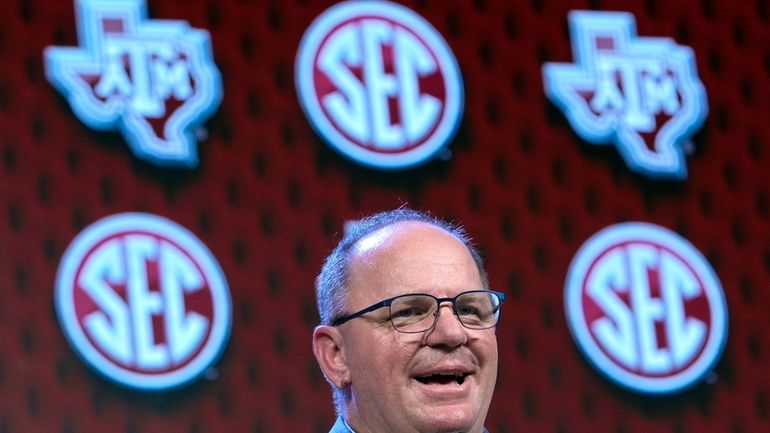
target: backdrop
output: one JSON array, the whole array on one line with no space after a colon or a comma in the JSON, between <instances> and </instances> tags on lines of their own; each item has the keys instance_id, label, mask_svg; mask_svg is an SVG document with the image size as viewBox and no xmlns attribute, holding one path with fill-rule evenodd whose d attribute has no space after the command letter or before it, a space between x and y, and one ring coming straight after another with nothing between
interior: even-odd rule
<instances>
[{"instance_id":1,"label":"backdrop","mask_svg":"<svg viewBox=\"0 0 770 433\"><path fill-rule=\"evenodd\" d=\"M344 221L405 204L466 225L486 257L491 284L508 295L499 329L500 374L487 425L494 432L613 433L672 432L761 432L770 430L770 230L770 150L767 145L770 134L770 7L763 1L706 0L403 1L438 29L456 56L464 79L465 109L458 132L449 145L451 156L402 172L381 172L359 166L335 153L314 132L300 107L293 80L294 60L303 31L332 3L324 1L148 0L150 18L182 20L211 33L214 59L222 75L224 95L220 108L204 126L209 136L199 144L200 165L193 169L166 169L136 159L119 133L93 131L77 119L65 99L46 81L42 59L45 46L78 46L73 3L55 0L12 0L0 2L0 336L0 432L326 432L335 418L328 389L310 351L310 335L318 320L312 284L324 257L340 238ZM62 254L81 229L106 216L130 210L162 215L189 229L208 246L221 265L229 283L233 305L233 331L222 357L200 380L171 392L133 392L103 379L84 365L65 339L54 310L54 280ZM691 389L670 396L647 397L618 388L586 363L570 336L563 308L563 286L569 264L581 244L598 230L621 221L644 221L664 226L686 237L706 256L722 282L731 316L727 346L712 375ZM684 181L658 181L631 173L613 146L599 148L582 141L544 93L541 69L544 62L574 62L566 16L573 9L622 10L635 14L639 36L665 36L692 48L709 103L709 117L693 139L694 151L687 159L689 177Z\"/></svg>"}]
</instances>

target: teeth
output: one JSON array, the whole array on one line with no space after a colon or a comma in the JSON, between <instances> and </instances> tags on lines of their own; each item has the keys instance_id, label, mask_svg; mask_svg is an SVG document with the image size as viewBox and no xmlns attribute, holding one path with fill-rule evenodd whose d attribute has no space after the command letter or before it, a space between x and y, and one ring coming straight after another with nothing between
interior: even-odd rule
<instances>
[{"instance_id":1,"label":"teeth","mask_svg":"<svg viewBox=\"0 0 770 433\"><path fill-rule=\"evenodd\" d=\"M454 380L459 386L463 384L467 376L462 373L447 373L445 374L439 373L431 375L423 376L417 376L415 379L425 384L436 382L436 383L440 383L447 384Z\"/></svg>"}]
</instances>

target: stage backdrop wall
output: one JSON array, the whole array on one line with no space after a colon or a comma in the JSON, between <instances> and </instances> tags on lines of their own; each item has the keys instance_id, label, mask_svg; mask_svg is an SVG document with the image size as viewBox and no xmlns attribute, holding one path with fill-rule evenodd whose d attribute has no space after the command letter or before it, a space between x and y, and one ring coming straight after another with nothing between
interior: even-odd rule
<instances>
[{"instance_id":1,"label":"stage backdrop wall","mask_svg":"<svg viewBox=\"0 0 770 433\"><path fill-rule=\"evenodd\" d=\"M319 137L304 115L294 84L294 61L304 31L332 3L323 1L148 0L151 19L181 20L210 33L214 61L222 77L222 103L199 130L199 165L192 168L167 168L136 157L119 131L97 131L79 120L65 98L46 78L43 53L47 46L78 46L74 5L68 1L9 0L0 3L0 331L0 430L4 432L325 432L334 420L329 390L310 352L310 335L318 321L312 285L321 263L340 237L345 221L405 204L463 224L485 255L492 287L508 295L499 329L500 374L487 422L491 432L615 433L668 432L760 432L770 430L770 208L770 11L763 1L404 1L438 30L456 56L463 79L465 102L461 122L442 157L403 171L385 171L364 167L338 154ZM103 378L81 360L65 337L54 306L55 279L65 250L81 231L102 218L127 211L160 215L188 229L210 249L226 276L232 302L232 330L222 355L199 379L171 391L136 391ZM720 279L729 311L728 340L712 371L692 387L672 394L647 395L622 388L594 369L573 341L564 311L564 285L569 264L584 241L608 225L630 221L647 222L668 228L689 240L707 259ZM559 108L545 96L542 71L544 63L574 63L567 13L577 10L632 12L640 36L667 37L693 49L698 74L708 97L708 116L692 137L685 180L660 180L632 172L613 145L598 147L580 138Z\"/></svg>"}]
</instances>

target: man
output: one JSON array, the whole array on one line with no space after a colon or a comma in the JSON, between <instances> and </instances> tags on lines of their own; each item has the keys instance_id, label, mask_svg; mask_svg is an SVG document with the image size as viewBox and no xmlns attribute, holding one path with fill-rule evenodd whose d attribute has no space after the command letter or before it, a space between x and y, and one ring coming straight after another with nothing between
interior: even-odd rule
<instances>
[{"instance_id":1,"label":"man","mask_svg":"<svg viewBox=\"0 0 770 433\"><path fill-rule=\"evenodd\" d=\"M413 210L399 209L374 215L359 222L349 231L327 259L316 282L321 323L312 334L314 355L333 390L338 419L330 433L368 433L485 432L484 423L495 385L498 359L495 330L504 294L490 291L481 258L462 229Z\"/></svg>"}]
</instances>

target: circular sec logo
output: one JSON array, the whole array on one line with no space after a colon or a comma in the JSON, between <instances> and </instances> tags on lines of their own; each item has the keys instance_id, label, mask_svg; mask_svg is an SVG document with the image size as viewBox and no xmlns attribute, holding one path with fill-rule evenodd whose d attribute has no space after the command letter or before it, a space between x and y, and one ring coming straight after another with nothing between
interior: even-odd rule
<instances>
[{"instance_id":1,"label":"circular sec logo","mask_svg":"<svg viewBox=\"0 0 770 433\"><path fill-rule=\"evenodd\" d=\"M643 223L623 223L606 228L589 239L580 249L570 265L565 287L565 306L568 322L575 341L587 359L601 372L615 382L631 390L652 394L662 394L682 390L699 381L716 363L726 342L728 313L723 291L715 272L697 249L685 239L662 227Z\"/></svg>"},{"instance_id":2,"label":"circular sec logo","mask_svg":"<svg viewBox=\"0 0 770 433\"><path fill-rule=\"evenodd\" d=\"M56 281L55 304L60 323L72 347L88 365L106 377L122 385L143 390L160 390L182 385L198 377L219 357L230 334L231 322L231 302L228 286L220 266L206 246L191 233L174 222L154 215L138 213L125 213L107 217L89 226L74 239L62 258Z\"/></svg>"},{"instance_id":3,"label":"circular sec logo","mask_svg":"<svg viewBox=\"0 0 770 433\"><path fill-rule=\"evenodd\" d=\"M410 9L397 4L380 1L350 1L333 6L315 20L303 37L296 60L295 79L300 101L309 120L319 134L337 151L356 162L379 169L400 169L417 165L436 155L454 135L461 116L463 101L462 81L457 63L446 42L432 25Z\"/></svg>"}]
</instances>

